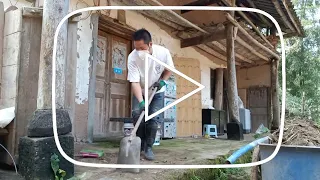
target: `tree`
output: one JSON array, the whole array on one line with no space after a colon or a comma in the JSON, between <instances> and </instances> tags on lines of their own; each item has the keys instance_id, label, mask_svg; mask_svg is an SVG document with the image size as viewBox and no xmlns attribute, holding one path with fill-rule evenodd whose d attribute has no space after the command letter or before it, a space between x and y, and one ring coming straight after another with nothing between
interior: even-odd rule
<instances>
[{"instance_id":1,"label":"tree","mask_svg":"<svg viewBox=\"0 0 320 180\"><path fill-rule=\"evenodd\" d=\"M300 115L307 115L316 121L320 120L320 114L318 106L320 105L319 96L320 98L320 23L317 17L320 14L319 1L311 0L294 0L293 2L296 8L296 11L300 19L305 31L305 37L296 37L288 39L285 42L288 48L286 52L286 76L287 80L286 84L287 88L287 107L289 111L293 111ZM300 99L300 106L298 110L296 104L297 99ZM280 65L280 76L282 75ZM280 84L282 80L280 77Z\"/></svg>"}]
</instances>

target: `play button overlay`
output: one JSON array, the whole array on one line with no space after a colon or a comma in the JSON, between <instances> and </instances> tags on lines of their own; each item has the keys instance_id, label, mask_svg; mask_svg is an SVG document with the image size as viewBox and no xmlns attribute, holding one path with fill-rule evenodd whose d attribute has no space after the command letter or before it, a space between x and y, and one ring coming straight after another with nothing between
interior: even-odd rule
<instances>
[{"instance_id":1,"label":"play button overlay","mask_svg":"<svg viewBox=\"0 0 320 180\"><path fill-rule=\"evenodd\" d=\"M145 105L146 103L145 110L145 121L147 121L162 113L172 107L186 99L200 91L206 87L184 74L177 70L175 68L168 65L154 57L148 54L146 54L145 67L148 67L148 64L149 60L153 60L155 61L166 68L167 69L176 74L184 78L197 86L198 86L198 88L194 90L180 98L175 100L175 101L166 106L154 113L150 115L149 114L149 106L148 108L149 101L148 103L149 99L147 97L145 100ZM148 82L148 74L150 73L146 73L145 76L145 87L149 87ZM147 88L145 88L145 94L148 95L149 93L149 89Z\"/></svg>"}]
</instances>

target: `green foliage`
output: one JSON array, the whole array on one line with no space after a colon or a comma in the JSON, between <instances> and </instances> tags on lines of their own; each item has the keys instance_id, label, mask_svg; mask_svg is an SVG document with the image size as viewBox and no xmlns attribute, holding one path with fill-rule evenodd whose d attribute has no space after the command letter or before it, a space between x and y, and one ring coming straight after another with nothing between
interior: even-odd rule
<instances>
[{"instance_id":1,"label":"green foliage","mask_svg":"<svg viewBox=\"0 0 320 180\"><path fill-rule=\"evenodd\" d=\"M249 175L248 174L245 170L247 169L245 168L219 168L217 169L202 169L190 170L184 173L177 177L172 178L174 179L183 180L223 180L236 179L232 177L235 177L238 179L246 180L250 179ZM237 160L236 164L243 164L251 162L252 158L252 150L241 157ZM216 159L208 161L206 164L225 164L226 159L232 154L230 153L226 154L228 155L217 157Z\"/></svg>"},{"instance_id":2,"label":"green foliage","mask_svg":"<svg viewBox=\"0 0 320 180\"><path fill-rule=\"evenodd\" d=\"M55 180L64 180L64 178L67 174L67 172L61 169L60 170L59 163L60 161L58 155L54 154L53 154L50 159L51 163L51 167L53 171L55 176ZM66 180L80 180L86 175L84 174L83 174L78 177L73 177Z\"/></svg>"},{"instance_id":3,"label":"green foliage","mask_svg":"<svg viewBox=\"0 0 320 180\"><path fill-rule=\"evenodd\" d=\"M51 167L53 171L55 176L55 180L64 180L62 179L66 176L66 172L63 170L59 168L59 161L60 163L59 157L55 154L54 153L51 157Z\"/></svg>"},{"instance_id":4,"label":"green foliage","mask_svg":"<svg viewBox=\"0 0 320 180\"><path fill-rule=\"evenodd\" d=\"M297 37L286 39L285 43L287 48L286 53L286 74L287 82L286 80L287 92L286 107L289 111L291 113L295 115L309 117L316 121L320 120L320 112L318 107L320 103L320 52L320 22L318 17L320 16L320 0L295 0L293 1L297 14L301 20L301 23L305 31L305 37ZM280 64L279 74L280 84L282 80L281 62Z\"/></svg>"}]
</instances>

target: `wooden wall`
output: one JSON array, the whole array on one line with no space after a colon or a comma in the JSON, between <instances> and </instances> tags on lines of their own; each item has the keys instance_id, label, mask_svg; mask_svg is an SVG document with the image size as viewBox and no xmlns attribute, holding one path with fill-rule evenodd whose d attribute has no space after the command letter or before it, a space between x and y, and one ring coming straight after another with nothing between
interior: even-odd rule
<instances>
[{"instance_id":1,"label":"wooden wall","mask_svg":"<svg viewBox=\"0 0 320 180\"><path fill-rule=\"evenodd\" d=\"M196 94L177 104L177 137L185 137L195 135L202 135L202 117L201 92ZM196 59L174 58L174 62L176 69L198 82L201 82L200 62ZM177 93L177 98L180 98L185 95L194 90L198 87L184 78L180 76L176 75Z\"/></svg>"}]
</instances>

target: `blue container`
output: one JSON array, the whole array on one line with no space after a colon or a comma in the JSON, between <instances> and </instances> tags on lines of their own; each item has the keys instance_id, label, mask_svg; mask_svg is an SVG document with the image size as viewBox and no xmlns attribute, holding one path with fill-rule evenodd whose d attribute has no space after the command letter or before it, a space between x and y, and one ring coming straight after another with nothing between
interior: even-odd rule
<instances>
[{"instance_id":1,"label":"blue container","mask_svg":"<svg viewBox=\"0 0 320 180\"><path fill-rule=\"evenodd\" d=\"M320 180L320 147L293 146L282 145L278 153L275 158L270 161L266 163L261 165L262 177L263 180ZM268 158L274 151L277 145L269 144L259 144L260 152L260 156L261 160Z\"/></svg>"}]
</instances>

